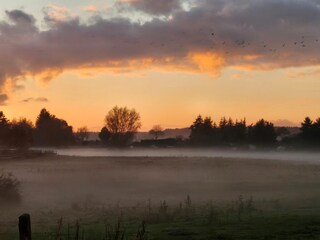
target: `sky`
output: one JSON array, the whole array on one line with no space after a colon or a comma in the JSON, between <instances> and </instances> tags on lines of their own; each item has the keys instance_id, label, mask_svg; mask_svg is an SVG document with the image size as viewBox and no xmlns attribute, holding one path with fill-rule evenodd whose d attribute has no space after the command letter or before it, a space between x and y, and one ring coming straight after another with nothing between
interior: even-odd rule
<instances>
[{"instance_id":1,"label":"sky","mask_svg":"<svg viewBox=\"0 0 320 240\"><path fill-rule=\"evenodd\" d=\"M34 122L42 107L66 121L76 129L86 125L92 132L102 129L104 116L116 105L134 108L141 114L142 130L148 130L154 125L159 124L166 128L189 127L199 113L216 121L225 116L240 119L246 118L248 124L264 118L278 125L297 126L307 115L314 119L320 116L318 104L320 100L320 3L314 0L167 0L67 0L13 0L0 2L0 108L9 119L26 117Z\"/></svg>"}]
</instances>

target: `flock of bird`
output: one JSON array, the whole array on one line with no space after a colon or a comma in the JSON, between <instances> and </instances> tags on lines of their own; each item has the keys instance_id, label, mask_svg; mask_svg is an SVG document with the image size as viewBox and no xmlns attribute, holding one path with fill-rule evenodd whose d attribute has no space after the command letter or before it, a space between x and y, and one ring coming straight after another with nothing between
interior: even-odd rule
<instances>
[{"instance_id":1,"label":"flock of bird","mask_svg":"<svg viewBox=\"0 0 320 240\"><path fill-rule=\"evenodd\" d=\"M284 49L291 46L292 47L307 48L308 44L315 43L320 43L319 39L317 38L308 38L303 35L299 38L301 39L296 39L296 40L289 43L288 42L284 42L280 44L279 43L277 47L274 47L274 44L269 44L265 42L261 43L260 47L266 51L275 53L281 49ZM224 46L231 45L238 47L243 48L249 47L252 44L248 41L242 40L230 41L228 42L219 40L216 33L212 32L211 35L214 41L213 44L212 49L216 47L214 46L220 45ZM225 52L228 54L231 52Z\"/></svg>"},{"instance_id":2,"label":"flock of bird","mask_svg":"<svg viewBox=\"0 0 320 240\"><path fill-rule=\"evenodd\" d=\"M309 47L311 47L315 44L320 44L320 38L309 36L302 35L293 40L284 42L276 42L258 41L256 42L242 39L240 40L223 40L222 36L214 32L209 33L211 36L210 41L212 44L211 49L223 52L227 55L231 53L232 49L237 48L243 49L251 47L255 49L260 49L257 51L263 51L267 53L280 53L280 51L288 48L293 49L301 50L301 51L305 50ZM171 45L169 44L161 43L157 43L152 41L148 44L153 47L158 46L163 48ZM197 40L205 43L203 44L208 44L208 38L204 38L203 40ZM205 34L205 30L201 29L199 31ZM167 41L175 41L175 39L167 39ZM186 32L181 32L181 34L186 35Z\"/></svg>"}]
</instances>

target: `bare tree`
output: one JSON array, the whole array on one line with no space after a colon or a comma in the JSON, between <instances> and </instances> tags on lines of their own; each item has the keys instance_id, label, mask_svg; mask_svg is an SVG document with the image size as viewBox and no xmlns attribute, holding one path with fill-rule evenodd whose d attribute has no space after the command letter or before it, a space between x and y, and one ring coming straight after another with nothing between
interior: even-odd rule
<instances>
[{"instance_id":1,"label":"bare tree","mask_svg":"<svg viewBox=\"0 0 320 240\"><path fill-rule=\"evenodd\" d=\"M119 145L123 146L129 144L132 140L135 134L141 126L140 115L135 109L129 109L126 107L120 107L116 106L116 107L109 111L105 118L105 125L106 129L110 132L111 137L110 138L111 143L115 145Z\"/></svg>"},{"instance_id":2,"label":"bare tree","mask_svg":"<svg viewBox=\"0 0 320 240\"><path fill-rule=\"evenodd\" d=\"M164 135L164 131L162 127L160 126L162 125L154 125L150 131L149 132L150 135L153 135L155 140L157 140L160 136Z\"/></svg>"}]
</instances>

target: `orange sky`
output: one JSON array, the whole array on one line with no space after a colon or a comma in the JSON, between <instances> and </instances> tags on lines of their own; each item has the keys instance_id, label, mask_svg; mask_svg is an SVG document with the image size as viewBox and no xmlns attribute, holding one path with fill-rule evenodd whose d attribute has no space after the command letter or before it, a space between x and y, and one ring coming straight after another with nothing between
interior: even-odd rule
<instances>
[{"instance_id":1,"label":"orange sky","mask_svg":"<svg viewBox=\"0 0 320 240\"><path fill-rule=\"evenodd\" d=\"M314 68L293 69L266 71L243 71L230 68L226 68L216 77L206 74L153 70L144 70L119 74L104 72L85 76L74 71L65 73L48 83L37 82L31 79L23 82L26 87L13 93L9 104L2 108L9 118L24 116L34 120L43 106L58 117L66 119L75 129L82 126L86 126L92 130L98 130L102 127L105 114L115 105L135 108L141 114L143 126L141 130L148 130L155 124L161 124L164 128L188 127L198 114L211 115L215 121L224 116L240 119L246 117L249 123L263 117L273 121L286 119L298 124L307 115L313 118L317 117L319 113L318 103L320 99L317 89L320 89L319 76L307 73L314 71ZM48 97L48 102L21 102L29 96L44 96Z\"/></svg>"}]
</instances>

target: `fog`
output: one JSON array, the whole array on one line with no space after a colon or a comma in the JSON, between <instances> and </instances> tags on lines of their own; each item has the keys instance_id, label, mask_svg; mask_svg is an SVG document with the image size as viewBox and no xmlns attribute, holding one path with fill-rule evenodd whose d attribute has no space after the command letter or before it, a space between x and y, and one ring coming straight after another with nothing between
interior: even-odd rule
<instances>
[{"instance_id":1,"label":"fog","mask_svg":"<svg viewBox=\"0 0 320 240\"><path fill-rule=\"evenodd\" d=\"M301 161L305 163L309 162L316 163L320 163L320 152L300 151L295 151L273 150L268 151L248 150L244 151L233 149L235 150L204 149L176 148L154 149L117 149L95 148L36 148L37 150L52 151L59 155L64 156L94 157L195 157L218 158L248 159L282 160L285 161Z\"/></svg>"},{"instance_id":2,"label":"fog","mask_svg":"<svg viewBox=\"0 0 320 240\"><path fill-rule=\"evenodd\" d=\"M158 206L161 201L165 200L170 204L177 204L184 201L187 195L191 196L193 202L198 203L213 201L218 203L232 201L236 199L241 195L248 198L252 196L257 201L278 201L299 206L317 203L320 199L320 162L319 153L295 152L282 152L272 151L268 152L244 151L200 150L172 149L137 150L75 149L55 149L59 155L46 155L36 158L26 159L0 160L0 170L13 173L21 183L20 187L22 198L20 206L15 207L16 214L9 213L7 209L2 209L3 214L0 221L9 221L14 222L17 215L22 212L37 213L64 211L64 215L74 211L75 206L83 208L99 208L121 206L146 206L148 199L152 201L153 206Z\"/></svg>"}]
</instances>

